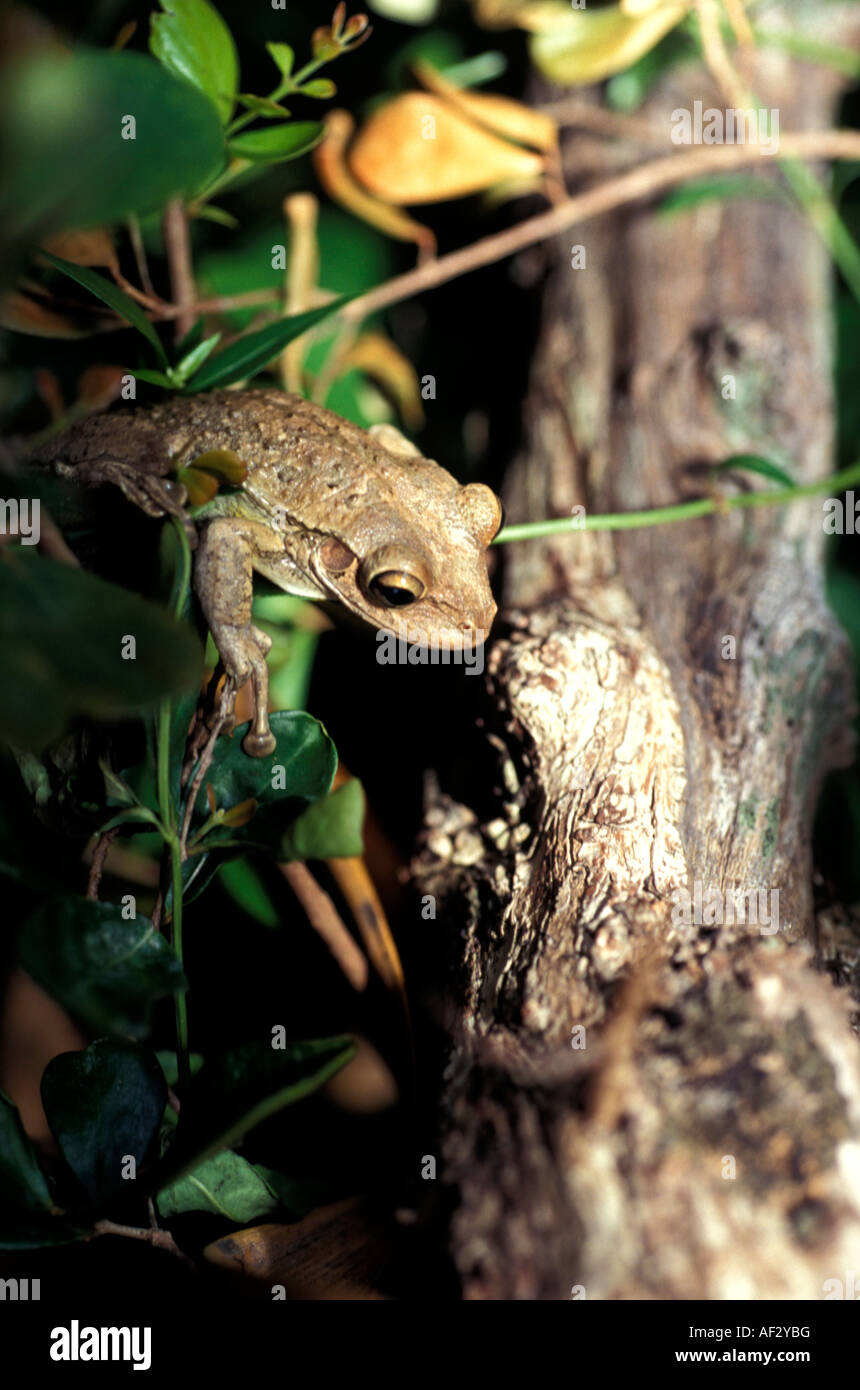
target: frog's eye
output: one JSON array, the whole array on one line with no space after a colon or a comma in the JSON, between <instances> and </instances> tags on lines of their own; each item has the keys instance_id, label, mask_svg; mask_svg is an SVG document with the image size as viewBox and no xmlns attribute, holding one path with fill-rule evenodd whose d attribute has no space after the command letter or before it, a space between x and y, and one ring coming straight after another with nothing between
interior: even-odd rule
<instances>
[{"instance_id":1,"label":"frog's eye","mask_svg":"<svg viewBox=\"0 0 860 1390\"><path fill-rule=\"evenodd\" d=\"M426 591L426 587L422 580L415 575L403 570L385 570L372 576L367 585L372 597L382 604L392 607L402 607L413 603L420 599Z\"/></svg>"},{"instance_id":2,"label":"frog's eye","mask_svg":"<svg viewBox=\"0 0 860 1390\"><path fill-rule=\"evenodd\" d=\"M432 585L428 566L414 548L394 544L379 548L366 557L361 567L359 578L360 585L371 601L384 607L404 607L419 601Z\"/></svg>"}]
</instances>

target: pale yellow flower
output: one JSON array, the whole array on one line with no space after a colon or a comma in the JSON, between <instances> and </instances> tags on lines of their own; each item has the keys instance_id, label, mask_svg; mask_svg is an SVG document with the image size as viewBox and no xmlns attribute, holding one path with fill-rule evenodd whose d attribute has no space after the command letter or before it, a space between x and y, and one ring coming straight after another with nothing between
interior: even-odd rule
<instances>
[{"instance_id":1,"label":"pale yellow flower","mask_svg":"<svg viewBox=\"0 0 860 1390\"><path fill-rule=\"evenodd\" d=\"M681 20L691 7L693 0L620 0L617 4L598 9L575 9L561 0L473 0L476 19L487 27L517 26L531 32L530 53L539 69L552 80L564 85L595 83L629 67L651 49Z\"/></svg>"}]
</instances>

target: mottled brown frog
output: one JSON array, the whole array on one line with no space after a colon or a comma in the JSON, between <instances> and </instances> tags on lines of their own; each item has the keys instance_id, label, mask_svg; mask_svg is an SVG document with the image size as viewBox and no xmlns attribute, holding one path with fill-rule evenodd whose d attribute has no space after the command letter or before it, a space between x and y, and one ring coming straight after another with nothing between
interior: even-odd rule
<instances>
[{"instance_id":1,"label":"mottled brown frog","mask_svg":"<svg viewBox=\"0 0 860 1390\"><path fill-rule=\"evenodd\" d=\"M223 664L237 686L251 677L256 713L242 746L249 755L266 756L276 747L267 716L269 638L251 623L252 573L256 570L286 592L315 599L335 599L376 627L405 629L406 641L455 651L484 641L497 611L487 578L486 549L502 523L501 503L484 484L460 485L443 467L425 457L392 426L380 425L367 431L300 397L273 389L212 392L94 417L67 431L41 450L38 460L85 484L114 483L151 516L176 515L187 521L185 490L169 475L210 450L231 450L246 464L246 475L240 489L220 493L193 517L198 533L193 582Z\"/></svg>"}]
</instances>

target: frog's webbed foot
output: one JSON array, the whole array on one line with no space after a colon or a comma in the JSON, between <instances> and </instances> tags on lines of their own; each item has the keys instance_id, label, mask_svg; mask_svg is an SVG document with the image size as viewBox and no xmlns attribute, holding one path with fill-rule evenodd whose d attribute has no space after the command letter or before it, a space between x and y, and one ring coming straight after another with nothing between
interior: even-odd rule
<instances>
[{"instance_id":1,"label":"frog's webbed foot","mask_svg":"<svg viewBox=\"0 0 860 1390\"><path fill-rule=\"evenodd\" d=\"M109 456L101 456L72 465L58 463L56 472L71 478L76 482L98 486L108 483L118 487L131 502L151 517L175 516L182 524L194 549L196 543L196 528L185 510L187 492L184 486L174 480L156 473L147 473L134 465Z\"/></svg>"},{"instance_id":2,"label":"frog's webbed foot","mask_svg":"<svg viewBox=\"0 0 860 1390\"><path fill-rule=\"evenodd\" d=\"M275 752L276 741L270 729L268 717L268 671L265 658L271 646L271 638L249 623L245 626L219 623L217 632L213 629L213 636L222 659L237 689L250 677L253 686L255 712L251 727L242 742L243 751L253 756L263 757Z\"/></svg>"},{"instance_id":3,"label":"frog's webbed foot","mask_svg":"<svg viewBox=\"0 0 860 1390\"><path fill-rule=\"evenodd\" d=\"M217 518L206 525L201 536L195 564L195 587L224 667L237 689L249 678L252 683L255 711L251 726L242 743L245 752L256 757L270 756L277 745L268 720L268 671L265 658L271 646L271 639L251 622L253 560L262 552L279 553L283 543L263 524L241 518Z\"/></svg>"}]
</instances>

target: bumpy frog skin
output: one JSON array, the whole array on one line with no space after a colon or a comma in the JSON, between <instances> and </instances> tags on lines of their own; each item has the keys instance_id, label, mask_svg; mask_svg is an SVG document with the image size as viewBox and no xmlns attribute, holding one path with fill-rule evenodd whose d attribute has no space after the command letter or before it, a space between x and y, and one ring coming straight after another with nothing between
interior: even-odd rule
<instances>
[{"instance_id":1,"label":"bumpy frog skin","mask_svg":"<svg viewBox=\"0 0 860 1390\"><path fill-rule=\"evenodd\" d=\"M275 390L216 391L96 417L59 436L38 456L61 473L87 484L114 483L149 514L184 516L184 490L167 475L210 450L232 450L248 468L241 491L219 494L196 519L199 533L193 582L224 666L237 685L252 678L256 713L242 747L253 756L266 756L276 748L267 718L269 638L251 623L252 572L256 570L286 592L312 598L335 599L376 627L404 631L408 642L455 650L484 641L496 611L488 580L485 550L501 525L501 505L490 489L480 484L460 485L444 468L425 458L391 425L365 430L304 399Z\"/></svg>"}]
</instances>

